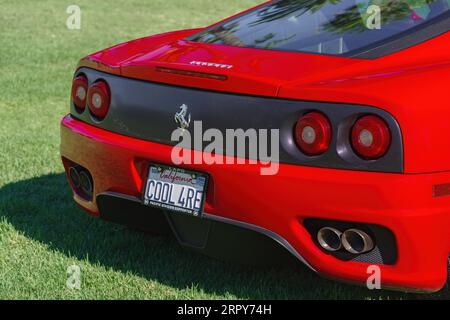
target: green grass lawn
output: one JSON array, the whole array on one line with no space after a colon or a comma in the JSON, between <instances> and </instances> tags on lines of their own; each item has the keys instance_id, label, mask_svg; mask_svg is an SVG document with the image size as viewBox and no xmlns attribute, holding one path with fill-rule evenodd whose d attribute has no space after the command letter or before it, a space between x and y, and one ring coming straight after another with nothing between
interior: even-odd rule
<instances>
[{"instance_id":1,"label":"green grass lawn","mask_svg":"<svg viewBox=\"0 0 450 320\"><path fill-rule=\"evenodd\" d=\"M170 238L150 236L88 217L71 201L71 191L66 183L59 157L59 120L68 112L69 94L73 72L79 59L87 54L126 40L171 30L203 26L257 3L257 0L146 0L110 1L66 0L0 0L0 295L0 299L210 299L222 298L255 299L280 298L302 299L309 298L342 299L369 298L380 299L417 298L444 298L449 296L447 289L434 296L409 295L384 291L372 291L323 279L303 267L297 268L252 268L220 262L183 250ZM66 7L75 3L82 9L82 30L69 31L66 27ZM81 290L66 289L67 267L75 264L81 267Z\"/></svg>"}]
</instances>

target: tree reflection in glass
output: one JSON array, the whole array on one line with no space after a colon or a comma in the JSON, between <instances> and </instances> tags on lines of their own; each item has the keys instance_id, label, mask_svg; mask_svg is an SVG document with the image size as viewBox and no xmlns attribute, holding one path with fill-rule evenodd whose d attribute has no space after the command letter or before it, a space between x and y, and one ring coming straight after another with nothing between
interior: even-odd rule
<instances>
[{"instance_id":1,"label":"tree reflection in glass","mask_svg":"<svg viewBox=\"0 0 450 320\"><path fill-rule=\"evenodd\" d=\"M273 2L225 22L193 36L190 40L208 43L224 44L234 46L334 54L340 54L361 48L397 35L416 27L427 21L449 12L450 0L281 0ZM374 7L378 8L380 25L374 28L370 27L369 22L373 14L370 10Z\"/></svg>"}]
</instances>

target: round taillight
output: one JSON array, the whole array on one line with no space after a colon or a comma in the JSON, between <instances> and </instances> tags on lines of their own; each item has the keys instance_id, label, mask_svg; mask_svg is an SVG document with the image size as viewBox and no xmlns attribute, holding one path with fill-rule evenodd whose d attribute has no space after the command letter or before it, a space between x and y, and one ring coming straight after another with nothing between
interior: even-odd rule
<instances>
[{"instance_id":1,"label":"round taillight","mask_svg":"<svg viewBox=\"0 0 450 320\"><path fill-rule=\"evenodd\" d=\"M88 82L87 78L83 75L79 75L73 80L71 94L74 105L81 111L85 110L86 105L88 89Z\"/></svg>"},{"instance_id":2,"label":"round taillight","mask_svg":"<svg viewBox=\"0 0 450 320\"><path fill-rule=\"evenodd\" d=\"M103 81L97 81L89 88L88 93L88 104L91 114L100 120L104 119L107 114L109 110L110 104L110 91L109 87L107 83Z\"/></svg>"},{"instance_id":3,"label":"round taillight","mask_svg":"<svg viewBox=\"0 0 450 320\"><path fill-rule=\"evenodd\" d=\"M318 112L310 112L299 119L295 127L295 135L296 143L303 153L312 156L321 154L328 150L331 141L332 133L331 125L326 116Z\"/></svg>"},{"instance_id":4,"label":"round taillight","mask_svg":"<svg viewBox=\"0 0 450 320\"><path fill-rule=\"evenodd\" d=\"M384 120L377 116L369 115L361 118L354 124L351 135L352 145L356 153L362 158L368 160L372 160L380 158L385 155L388 150L391 143L391 135L389 127Z\"/></svg>"}]
</instances>

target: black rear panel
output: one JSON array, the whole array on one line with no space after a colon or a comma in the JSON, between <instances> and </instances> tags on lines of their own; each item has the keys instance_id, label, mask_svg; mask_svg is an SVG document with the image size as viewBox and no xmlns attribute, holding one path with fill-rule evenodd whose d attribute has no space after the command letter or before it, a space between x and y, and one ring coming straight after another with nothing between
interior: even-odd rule
<instances>
[{"instance_id":1,"label":"black rear panel","mask_svg":"<svg viewBox=\"0 0 450 320\"><path fill-rule=\"evenodd\" d=\"M111 75L82 67L76 74L82 73L87 76L90 84L100 79L107 81L111 90L111 105L109 113L103 121L99 122L91 117L87 108L81 115L72 104L71 113L74 117L103 129L128 136L169 145L176 145L177 141L171 141L172 132L179 127L175 120L175 115L182 105L186 105L191 116L191 123L188 130L194 138L194 121L201 121L203 132L211 128L220 130L225 138L225 129L268 129L266 130L279 129L280 163L296 164L310 166L343 169L403 173L403 149L400 129L394 118L388 113L378 108L366 106L289 100L215 92L154 83ZM349 137L352 125L361 115L374 114L383 118L389 126L392 134L392 142L390 150L383 158L375 161L365 161L355 155L349 143ZM295 143L293 134L296 122L301 115L314 110L326 114L332 123L333 137L329 150L320 156L310 157L300 152ZM216 150L218 154L231 155L229 150ZM205 143L200 147L192 144L193 149L201 149L209 143ZM253 158L247 150L244 156ZM266 143L270 144L270 137Z\"/></svg>"}]
</instances>

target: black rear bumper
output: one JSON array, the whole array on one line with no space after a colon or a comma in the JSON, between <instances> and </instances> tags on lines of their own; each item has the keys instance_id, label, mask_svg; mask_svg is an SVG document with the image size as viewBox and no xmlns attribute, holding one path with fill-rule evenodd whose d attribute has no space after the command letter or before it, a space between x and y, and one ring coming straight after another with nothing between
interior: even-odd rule
<instances>
[{"instance_id":1,"label":"black rear bumper","mask_svg":"<svg viewBox=\"0 0 450 320\"><path fill-rule=\"evenodd\" d=\"M309 265L290 245L287 241L268 230L251 225L211 215L205 213L202 218L198 218L176 213L172 213L142 205L138 198L114 193L105 193L97 196L97 203L102 219L152 233L173 236L182 246L202 253L208 256L222 260L254 265L275 265L298 264L298 260L312 269Z\"/></svg>"}]
</instances>

